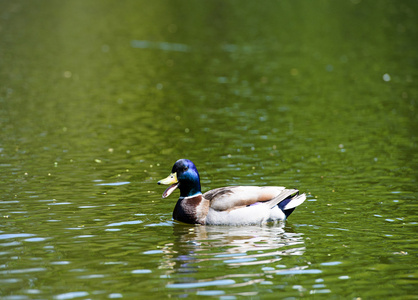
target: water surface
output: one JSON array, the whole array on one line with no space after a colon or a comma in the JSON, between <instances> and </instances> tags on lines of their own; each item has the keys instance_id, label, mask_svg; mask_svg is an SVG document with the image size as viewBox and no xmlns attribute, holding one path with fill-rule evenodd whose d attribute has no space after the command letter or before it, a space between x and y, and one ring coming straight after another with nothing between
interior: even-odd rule
<instances>
[{"instance_id":1,"label":"water surface","mask_svg":"<svg viewBox=\"0 0 418 300\"><path fill-rule=\"evenodd\" d=\"M205 297L223 299L415 299L417 295L417 133L417 5L415 1L325 1L272 1L261 4L250 1L44 1L0 1L0 288L1 299L152 299ZM174 162L181 157L192 159L200 171L203 191L226 185L281 185L302 190L309 197L284 224L236 227L187 225L171 220L176 195L161 200L163 188L155 183L168 175Z\"/></svg>"}]
</instances>

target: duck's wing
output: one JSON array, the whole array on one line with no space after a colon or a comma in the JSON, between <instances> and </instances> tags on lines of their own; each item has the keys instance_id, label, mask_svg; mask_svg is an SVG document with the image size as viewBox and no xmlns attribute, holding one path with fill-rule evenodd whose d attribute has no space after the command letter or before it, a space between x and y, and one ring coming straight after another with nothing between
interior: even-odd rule
<instances>
[{"instance_id":1,"label":"duck's wing","mask_svg":"<svg viewBox=\"0 0 418 300\"><path fill-rule=\"evenodd\" d=\"M268 204L271 209L273 207L288 197L298 192L298 190L290 189L285 189L285 187L273 186L260 187L256 186L234 186L230 187L218 188L207 192L202 196L206 199L210 201L210 207L215 210L220 211L225 211L256 204L262 202Z\"/></svg>"}]
</instances>

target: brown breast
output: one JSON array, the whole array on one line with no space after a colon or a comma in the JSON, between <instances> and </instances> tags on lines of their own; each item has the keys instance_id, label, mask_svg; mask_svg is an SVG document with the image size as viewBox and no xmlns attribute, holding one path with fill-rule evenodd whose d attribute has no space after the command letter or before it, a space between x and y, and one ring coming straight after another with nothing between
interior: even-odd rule
<instances>
[{"instance_id":1,"label":"brown breast","mask_svg":"<svg viewBox=\"0 0 418 300\"><path fill-rule=\"evenodd\" d=\"M203 198L202 195L197 195L197 196L180 199L177 202L173 212L173 218L179 221L191 224L205 224L205 220L209 209L209 201Z\"/></svg>"}]
</instances>

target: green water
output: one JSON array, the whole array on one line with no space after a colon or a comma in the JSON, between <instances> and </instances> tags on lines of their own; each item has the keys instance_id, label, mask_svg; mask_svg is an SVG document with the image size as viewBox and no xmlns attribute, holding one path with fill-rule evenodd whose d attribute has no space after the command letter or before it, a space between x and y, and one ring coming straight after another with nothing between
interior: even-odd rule
<instances>
[{"instance_id":1,"label":"green water","mask_svg":"<svg viewBox=\"0 0 418 300\"><path fill-rule=\"evenodd\" d=\"M0 1L0 293L1 299L127 299L204 298L213 299L417 299L417 186L418 6L416 1L329 0L297 1L10 1ZM309 194L306 202L295 210L286 224L247 227L195 226L174 222L171 217L177 195L161 200L163 188L155 183L168 175L174 162L181 157L193 160L200 171L203 191L226 185L283 185Z\"/></svg>"}]
</instances>

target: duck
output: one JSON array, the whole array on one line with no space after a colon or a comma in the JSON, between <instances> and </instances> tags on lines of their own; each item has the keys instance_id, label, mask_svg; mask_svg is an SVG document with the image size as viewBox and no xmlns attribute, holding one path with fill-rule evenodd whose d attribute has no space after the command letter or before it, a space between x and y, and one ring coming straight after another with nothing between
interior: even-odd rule
<instances>
[{"instance_id":1,"label":"duck","mask_svg":"<svg viewBox=\"0 0 418 300\"><path fill-rule=\"evenodd\" d=\"M216 188L203 193L201 191L200 177L197 169L195 165L191 160L185 159L179 159L174 164L170 175L164 179L157 182L161 185L170 185L162 194L162 198L166 198L170 195L178 188L180 191L180 196L174 208L173 215L173 219L182 222L191 224L212 225L248 225L265 224L269 222L285 221L294 210L307 199L305 194L299 194L299 190L295 189L287 189L281 186L233 186Z\"/></svg>"}]
</instances>

